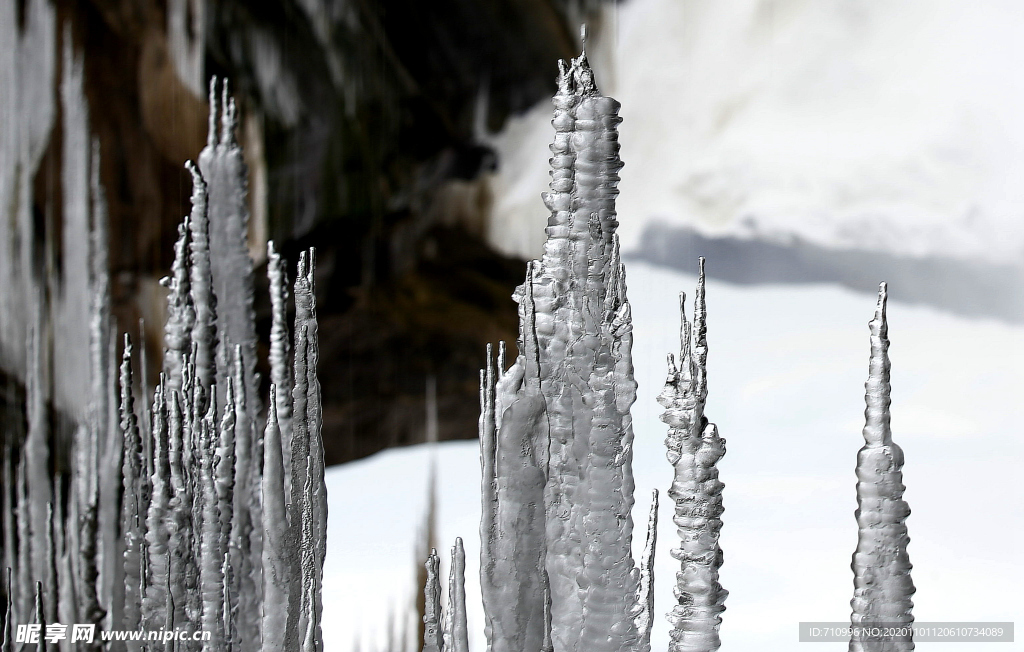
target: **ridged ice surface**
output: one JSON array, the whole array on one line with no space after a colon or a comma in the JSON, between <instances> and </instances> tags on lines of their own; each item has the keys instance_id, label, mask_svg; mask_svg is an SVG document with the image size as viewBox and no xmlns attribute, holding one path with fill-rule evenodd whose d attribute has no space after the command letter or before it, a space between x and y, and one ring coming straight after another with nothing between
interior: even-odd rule
<instances>
[{"instance_id":1,"label":"ridged ice surface","mask_svg":"<svg viewBox=\"0 0 1024 652\"><path fill-rule=\"evenodd\" d=\"M631 465L632 432L630 410L636 390L630 354L632 338L623 267L619 259L614 202L621 164L618 155L618 101L600 95L584 53L568 65L561 61L554 112L550 191L542 198L551 212L543 258L528 265L526 281L514 293L520 313L519 355L510 368L505 369L503 348L496 369L491 358L482 377L481 439L483 482L481 577L488 641L493 650L615 651L633 649L640 641L637 628L639 572L631 555L633 488Z\"/></svg>"},{"instance_id":2,"label":"ridged ice surface","mask_svg":"<svg viewBox=\"0 0 1024 652\"><path fill-rule=\"evenodd\" d=\"M911 598L915 590L910 573L912 568L907 550L909 539L906 521L911 509L903 499L904 486L902 481L903 451L892 439L890 428L890 371L888 330L886 316L887 286L881 283L875 315L869 324L871 348L868 379L865 385L865 425L863 431L865 443L857 455L857 503L858 545L853 557L854 589L851 620L853 625L870 624L902 625L913 623ZM902 652L915 649L911 636L901 636L885 641L851 639L850 652Z\"/></svg>"},{"instance_id":3,"label":"ridged ice surface","mask_svg":"<svg viewBox=\"0 0 1024 652\"><path fill-rule=\"evenodd\" d=\"M172 647L180 651L278 650L320 652L321 593L327 510L324 478L313 249L302 253L295 278L296 319L291 330L287 322L287 265L276 255L270 271L274 311L272 369L287 389L273 388L265 439L254 436L259 405L252 290L252 265L245 242L245 171L234 135L234 104L225 94L221 137L197 164L187 163L193 182L192 205L179 230L171 273L162 283L169 290L162 370L151 402L137 397L140 385L148 400L150 389L132 373L137 361L130 339L125 335L118 368L110 305L104 197L99 181L98 153L93 149L87 178L70 180L88 206L67 205L69 231L83 255L70 259L80 276L66 287L82 297L52 306L68 319L87 309L75 327L85 332L82 360L64 372L84 389L86 405L75 433L67 505L62 475L53 476L45 404L49 362L37 328L29 322L22 360L26 364L28 433L17 464L5 453L2 488L4 565L10 569L3 619L15 623L94 623L99 630L162 629L211 633L210 642L179 641ZM83 115L67 110L69 145L82 149L89 140ZM68 54L63 88L69 108L80 90L80 65ZM289 416L293 436L283 441L278 412ZM127 641L128 652L150 649L139 641ZM101 650L99 635L92 644L78 643L80 649ZM290 356L289 330L294 334L296 356ZM73 374L78 364L86 365L84 377ZM64 345L74 345L74 338L63 332Z\"/></svg>"},{"instance_id":4,"label":"ridged ice surface","mask_svg":"<svg viewBox=\"0 0 1024 652\"><path fill-rule=\"evenodd\" d=\"M681 344L678 366L673 356L669 356L668 378L658 400L666 409L661 418L670 427L666 442L668 459L675 469L669 496L676 502L674 520L680 540L679 547L672 550L672 555L680 562L674 593L678 602L669 615L672 624L670 650L674 652L709 652L720 648L719 627L727 593L718 582L723 557L719 542L724 508L722 497L723 484L718 478L717 462L725 453L725 440L719 437L716 426L708 421L704 414L707 391L707 354L704 262L701 258L692 328L686 317L684 307L685 295L680 296Z\"/></svg>"}]
</instances>

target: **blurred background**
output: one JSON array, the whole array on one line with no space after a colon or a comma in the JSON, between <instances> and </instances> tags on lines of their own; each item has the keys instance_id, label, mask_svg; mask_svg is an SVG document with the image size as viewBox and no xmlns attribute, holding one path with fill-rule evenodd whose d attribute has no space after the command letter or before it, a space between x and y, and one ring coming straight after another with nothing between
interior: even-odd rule
<instances>
[{"instance_id":1,"label":"blurred background","mask_svg":"<svg viewBox=\"0 0 1024 652\"><path fill-rule=\"evenodd\" d=\"M840 559L822 565L845 574L853 546L852 473L867 347L866 328L879 280L888 280L895 323L905 305L903 340L920 346L903 367L908 461L944 447L931 477L986 477L1001 500L990 508L1009 524L958 588L986 592L975 576L1022 576L1002 563L1020 541L1020 483L1010 474L983 470L1019 459L1024 381L1024 105L1024 4L1010 0L727 0L432 0L10 0L0 5L0 406L9 442L23 426L27 295L51 296L49 339L54 373L46 394L56 439L65 436L83 409L87 301L73 292L84 249L65 225L90 206L88 179L96 171L105 202L113 305L120 331L137 332L143 318L151 381L156 377L166 296L158 281L169 271L177 226L189 208L190 181L181 165L206 143L209 76L228 77L242 116L238 135L249 166L250 248L265 285L265 242L272 238L292 264L301 248L316 245L325 446L329 464L349 462L395 446L476 437L478 371L486 342L514 341L518 326L511 293L541 249L547 214L538 196L546 188L556 61L580 51L579 24L589 25L587 48L601 92L622 101L620 231L637 307L638 424L650 414L647 440L660 447L656 407L640 405L657 393L665 347L672 348L674 293L689 289L699 254L720 291L762 312L727 312L743 323L713 342L712 394L734 392L718 413L722 435L763 443L764 432L789 429L798 417L746 412L806 402L802 415L827 411L830 386L847 378L838 423L853 436L837 446L836 473L754 481L734 467L734 514L741 515L744 497L769 496L797 519L803 495L826 495L837 481ZM395 500L349 513L350 523L389 509L409 527L380 533L406 542L385 548L376 562L413 578L426 503ZM370 564L344 530L333 530L339 556L352 558L338 582L377 581L352 569ZM975 526L960 524L935 563L949 569L958 546L970 547ZM256 287L260 340L266 343L271 315L265 288ZM416 593L411 585L366 606L380 614ZM934 535L952 536L941 505L960 504L935 494ZM851 321L850 339L836 343L831 318ZM669 334L658 346L640 341L656 324ZM379 622L374 645L401 647ZM757 576L760 596L778 590L778 578ZM380 472L378 483L403 482L405 471ZM830 428L805 418L809 441ZM475 526L467 515L458 534L472 541ZM824 589L800 586L793 595L820 595ZM937 591L953 581L941 574L931 578ZM977 467L956 466L967 450ZM791 457L795 468L824 462ZM965 498L959 518L978 506ZM336 634L352 641L358 626Z\"/></svg>"}]
</instances>

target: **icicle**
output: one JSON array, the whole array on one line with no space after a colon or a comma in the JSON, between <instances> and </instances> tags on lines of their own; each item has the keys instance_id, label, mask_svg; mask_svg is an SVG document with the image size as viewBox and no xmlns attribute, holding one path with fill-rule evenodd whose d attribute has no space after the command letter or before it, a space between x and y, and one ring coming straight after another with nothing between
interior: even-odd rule
<instances>
[{"instance_id":1,"label":"icicle","mask_svg":"<svg viewBox=\"0 0 1024 652\"><path fill-rule=\"evenodd\" d=\"M462 539L457 537L456 543L451 552L451 562L449 584L448 626L445 638L445 647L448 652L469 652L465 584L465 554Z\"/></svg>"},{"instance_id":2,"label":"icicle","mask_svg":"<svg viewBox=\"0 0 1024 652\"><path fill-rule=\"evenodd\" d=\"M168 412L169 466L172 490L170 500L170 518L167 524L168 530L168 556L170 565L168 569L168 600L174 605L174 613L168 615L179 627L191 622L186 612L187 593L189 581L189 576L192 572L192 554L188 531L191 526L191 500L189 484L186 480L182 463L183 459L183 414L178 392L172 391L170 395L170 404Z\"/></svg>"},{"instance_id":3,"label":"icicle","mask_svg":"<svg viewBox=\"0 0 1024 652\"><path fill-rule=\"evenodd\" d=\"M2 638L0 641L0 652L12 652L13 637L12 626L12 621L13 601L12 597L14 589L12 574L12 569L8 566L5 573L6 586Z\"/></svg>"},{"instance_id":4,"label":"icicle","mask_svg":"<svg viewBox=\"0 0 1024 652\"><path fill-rule=\"evenodd\" d=\"M436 550L432 550L425 564L427 572L427 579L425 587L425 610L423 618L424 626L424 638L422 652L443 652L443 632L441 624L441 591L439 575L439 559Z\"/></svg>"},{"instance_id":5,"label":"icicle","mask_svg":"<svg viewBox=\"0 0 1024 652\"><path fill-rule=\"evenodd\" d=\"M234 623L236 610L234 606L236 601L233 595L232 586L232 568L230 555L225 555L222 564L222 611L221 616L225 649L230 651L236 649L238 642Z\"/></svg>"},{"instance_id":6,"label":"icicle","mask_svg":"<svg viewBox=\"0 0 1024 652\"><path fill-rule=\"evenodd\" d=\"M268 652L291 649L286 646L286 631L289 612L289 588L293 584L290 561L291 555L288 549L291 544L288 525L284 488L284 472L281 436L277 412L276 386L271 384L267 423L264 438L264 469L262 481L264 542L262 555L264 583L262 623L262 650Z\"/></svg>"},{"instance_id":7,"label":"icicle","mask_svg":"<svg viewBox=\"0 0 1024 652\"><path fill-rule=\"evenodd\" d=\"M306 352L307 396L305 416L309 443L309 468L307 481L310 485L309 497L311 516L313 562L311 593L313 621L311 627L316 652L322 652L323 645L321 629L323 568L326 556L326 546L328 507L325 474L324 447L322 437L322 412L320 386L317 375L318 355L318 325L316 313L315 280L315 248L309 248L306 286L308 290L308 316L306 320Z\"/></svg>"},{"instance_id":8,"label":"icicle","mask_svg":"<svg viewBox=\"0 0 1024 652\"><path fill-rule=\"evenodd\" d=\"M171 276L161 279L161 284L170 290L168 297L168 315L164 330L164 355L163 370L167 380L168 391L177 391L181 389L183 369L181 363L191 350L191 335L195 322L195 308L192 302L190 283L189 252L191 245L191 230L190 217L186 216L178 228L178 238L174 247L175 252Z\"/></svg>"},{"instance_id":9,"label":"icicle","mask_svg":"<svg viewBox=\"0 0 1024 652\"><path fill-rule=\"evenodd\" d=\"M96 417L91 417L85 428L86 441L82 443L82 438L76 438L76 466L73 479L76 488L77 508L78 572L75 583L78 615L87 624L99 626L106 614L99 601L97 581L99 573L98 553L98 483L96 477L98 470L96 452L98 448L99 428ZM77 445L85 443L81 448Z\"/></svg>"},{"instance_id":10,"label":"icicle","mask_svg":"<svg viewBox=\"0 0 1024 652\"><path fill-rule=\"evenodd\" d=\"M272 311L272 322L270 340L270 352L271 382L279 389L276 408L280 425L284 456L284 466L286 470L290 468L292 399L289 360L290 347L287 321L288 283L287 270L275 248L273 241L268 243L268 276L270 284L270 295ZM285 474L285 491L290 493L290 476Z\"/></svg>"},{"instance_id":11,"label":"icicle","mask_svg":"<svg viewBox=\"0 0 1024 652\"><path fill-rule=\"evenodd\" d=\"M64 487L62 474L57 474L55 486L55 505L54 518L55 548L57 556L57 611L55 620L64 623L80 623L76 609L75 592L75 577L72 560L72 548L68 541L71 528L65 529L65 523L76 523L74 518L66 519L63 506ZM62 646L61 650L70 650L70 645ZM74 507L71 502L72 516Z\"/></svg>"},{"instance_id":12,"label":"icicle","mask_svg":"<svg viewBox=\"0 0 1024 652\"><path fill-rule=\"evenodd\" d=\"M17 502L17 541L31 543L30 508L27 492L26 467L23 459L18 466L16 482ZM17 576L16 613L17 620L24 621L32 616L33 582L30 572L19 572ZM18 545L18 568L32 570L31 549L29 545Z\"/></svg>"},{"instance_id":13,"label":"icicle","mask_svg":"<svg viewBox=\"0 0 1024 652\"><path fill-rule=\"evenodd\" d=\"M857 457L857 507L858 542L852 565L855 589L851 604L853 625L903 626L913 624L911 596L916 592L911 577L911 565L907 551L909 540L906 523L910 508L903 498L902 468L904 461L903 450L892 441L890 426L890 370L886 313L887 285L881 283L874 319L869 323L871 350L868 380L865 384L865 424L863 435L865 442ZM886 641L852 638L849 646L850 652L905 652L915 648L911 636L898 636Z\"/></svg>"},{"instance_id":14,"label":"icicle","mask_svg":"<svg viewBox=\"0 0 1024 652\"><path fill-rule=\"evenodd\" d=\"M12 458L13 452L11 444L7 439L3 437L2 446L3 459L2 476L0 480L0 506L3 529L2 533L4 544L0 561L2 568L13 569L17 563L15 556L16 546L12 543L17 540L17 533L15 521L15 514L16 504L14 494L15 480L12 465ZM7 595L10 599L11 595L9 591Z\"/></svg>"},{"instance_id":15,"label":"icicle","mask_svg":"<svg viewBox=\"0 0 1024 652\"><path fill-rule=\"evenodd\" d=\"M514 293L520 316L519 357L510 370L502 370L495 389L494 499L485 491L485 499L501 506L484 510L485 521L496 513L496 523L486 522L485 554L493 559L482 564L483 594L493 652L550 647L556 652L576 651L614 652L635 647L639 638L635 623L638 573L631 554L633 487L631 464L633 435L629 411L636 395L630 352L632 339L623 269L619 257L614 200L620 167L617 137L619 103L599 94L584 53L568 65L561 61L554 115L550 190L542 198L551 212L542 260L529 264L525 281Z\"/></svg>"},{"instance_id":16,"label":"icicle","mask_svg":"<svg viewBox=\"0 0 1024 652\"><path fill-rule=\"evenodd\" d=\"M233 570L239 562L239 550L231 535L234 518L235 452L235 442L236 408L232 386L230 383L226 390L225 403L221 420L219 440L216 455L216 489L219 508L221 538L226 567ZM225 627L233 626L233 614L239 602L234 578L225 574L223 580L226 604ZM233 641L234 636L230 629L225 629L226 640Z\"/></svg>"},{"instance_id":17,"label":"icicle","mask_svg":"<svg viewBox=\"0 0 1024 652\"><path fill-rule=\"evenodd\" d=\"M43 592L43 583L37 580L34 585L35 587L35 598L34 602L35 610L35 615L34 622L40 625L41 632L40 635L40 641L42 641L46 628L47 621L45 616ZM45 647L45 643L41 643L39 647Z\"/></svg>"},{"instance_id":18,"label":"icicle","mask_svg":"<svg viewBox=\"0 0 1024 652\"><path fill-rule=\"evenodd\" d=\"M650 640L653 621L654 605L654 565L657 537L659 493L655 488L652 493L652 503L649 516L647 535L643 557L640 563L640 577L637 603L641 609L636 618L636 625L639 637L637 652L651 652L651 645Z\"/></svg>"},{"instance_id":19,"label":"icicle","mask_svg":"<svg viewBox=\"0 0 1024 652\"><path fill-rule=\"evenodd\" d=\"M48 621L52 622L57 620L57 570L54 537L54 516L53 503L47 503L46 524L43 540L45 575L45 590L43 591L44 599L45 613Z\"/></svg>"},{"instance_id":20,"label":"icicle","mask_svg":"<svg viewBox=\"0 0 1024 652\"><path fill-rule=\"evenodd\" d=\"M198 167L191 160L185 166L191 174L193 182L192 207L189 221L191 229L190 248L190 291L195 310L195 322L191 333L192 341L196 348L196 383L206 389L210 388L216 380L217 321L217 297L213 286L208 203L208 187ZM204 406L196 406L196 410L202 410Z\"/></svg>"},{"instance_id":21,"label":"icicle","mask_svg":"<svg viewBox=\"0 0 1024 652\"><path fill-rule=\"evenodd\" d=\"M124 540L123 564L124 568L124 602L123 629L137 630L141 625L141 609L142 597L139 593L141 580L141 545L143 537L143 527L139 520L141 510L139 489L143 466L141 436L134 411L133 382L131 363L132 345L129 335L125 334L120 376L121 397L120 408L120 427L124 442L122 476L123 485L122 522L121 530ZM136 650L141 646L136 643L128 648Z\"/></svg>"},{"instance_id":22,"label":"icicle","mask_svg":"<svg viewBox=\"0 0 1024 652\"><path fill-rule=\"evenodd\" d=\"M237 124L237 110L229 92L227 80L223 80L219 107L216 96L217 90L215 78L210 85L210 119L207 145L198 157L198 165L208 185L208 227L211 288L217 299L217 328L222 341L217 353L219 399L223 400L235 346L241 346L243 365L242 375L247 411L238 417L238 432L254 431L259 405L255 368L257 359L256 346L255 315L253 306L254 286L253 266L248 247L247 171L243 155L234 135ZM239 448L239 458L247 463L255 459L254 438L247 437L238 441L251 447L243 451ZM239 485L247 497L258 490L258 483L250 486L247 470L239 478ZM218 108L220 113L220 137L216 136ZM237 396L242 391L235 387Z\"/></svg>"},{"instance_id":23,"label":"icicle","mask_svg":"<svg viewBox=\"0 0 1024 652\"><path fill-rule=\"evenodd\" d=\"M668 461L674 465L674 478L669 494L675 503L675 521L681 542L680 547L672 550L673 557L680 561L674 592L678 602L668 617L672 624L670 652L710 652L721 647L718 632L727 592L717 583L722 554L719 541L721 526L723 484L718 479L717 461L725 454L725 440L719 437L716 426L707 422L705 415L707 350L704 293L704 260L700 258L700 272L694 306L694 321L689 331L683 305L685 294L680 297L681 347L678 370L669 356L669 377L657 401L667 409L660 418L670 427L666 441Z\"/></svg>"},{"instance_id":24,"label":"icicle","mask_svg":"<svg viewBox=\"0 0 1024 652\"><path fill-rule=\"evenodd\" d=\"M157 628L163 625L164 619L162 612L167 601L166 568L169 532L165 522L171 519L170 508L172 493L169 454L169 442L166 375L161 374L160 382L155 390L152 412L153 465L151 500L146 518L146 535L148 562L152 579L143 600L143 622L147 628Z\"/></svg>"},{"instance_id":25,"label":"icicle","mask_svg":"<svg viewBox=\"0 0 1024 652\"><path fill-rule=\"evenodd\" d=\"M221 572L224 556L222 545L222 526L217 487L215 479L215 448L217 440L214 422L212 415L201 421L200 447L201 451L201 495L202 517L200 567L200 590L202 602L202 629L211 633L211 644L208 648L211 652L224 650L223 613L223 577Z\"/></svg>"},{"instance_id":26,"label":"icicle","mask_svg":"<svg viewBox=\"0 0 1024 652\"><path fill-rule=\"evenodd\" d=\"M48 420L46 414L45 378L42 365L44 355L41 344L39 331L33 327L28 344L28 357L30 364L26 381L26 409L28 430L22 449L27 483L28 519L29 531L38 535L30 539L20 539L19 543L28 547L30 551L31 566L19 569L20 574L28 574L32 580L42 579L48 585L50 581L48 559L49 552L44 545L44 533L47 529L47 505L52 502L52 490L49 470L50 458Z\"/></svg>"},{"instance_id":27,"label":"icicle","mask_svg":"<svg viewBox=\"0 0 1024 652\"><path fill-rule=\"evenodd\" d=\"M480 370L480 415L478 425L481 453L481 513L480 536L481 544L480 565L481 583L485 599L489 599L488 590L493 595L497 584L495 576L495 562L497 558L494 550L497 534L496 525L498 516L497 481L495 474L495 465L496 451L494 373L492 346L487 344L486 369ZM485 609L484 618L484 631L489 651L491 646L493 628L490 609ZM499 364L499 374L502 369Z\"/></svg>"},{"instance_id":28,"label":"icicle","mask_svg":"<svg viewBox=\"0 0 1024 652\"><path fill-rule=\"evenodd\" d=\"M303 649L322 650L320 627L322 571L325 553L326 522L327 512L321 432L320 390L316 372L318 354L315 291L314 285L315 251L311 249L300 256L294 292L296 308L295 326L296 340L294 351L293 424L291 463L291 505L288 512L292 540L300 542L299 550L292 554L292 578L302 577L301 584L293 581L289 597L289 609L297 612L288 614L286 644L293 641L291 631L297 639L301 631Z\"/></svg>"},{"instance_id":29,"label":"icicle","mask_svg":"<svg viewBox=\"0 0 1024 652\"><path fill-rule=\"evenodd\" d=\"M211 76L208 95L210 108L208 119L207 147L212 148L216 146L217 142L217 123L218 109L216 87L217 89L217 76Z\"/></svg>"},{"instance_id":30,"label":"icicle","mask_svg":"<svg viewBox=\"0 0 1024 652\"><path fill-rule=\"evenodd\" d=\"M494 523L488 525L488 539L482 544L489 554L489 560L482 560L481 577L483 599L490 627L490 644L493 652L510 652L521 649L539 649L546 636L547 624L545 613L546 576L543 571L545 542L544 485L544 446L534 441L531 431L544 422L544 399L540 392L539 368L533 320L532 288L533 266L528 264L527 283L520 287L521 341L520 351L525 352L498 385L500 398L501 408L494 413L502 417L494 440Z\"/></svg>"},{"instance_id":31,"label":"icicle","mask_svg":"<svg viewBox=\"0 0 1024 652\"><path fill-rule=\"evenodd\" d=\"M150 389L147 350L146 344L147 340L144 320L140 317L138 331L140 346L139 350L140 372L140 383L142 403L140 413L143 417L140 424L143 444L143 458L146 465L144 477L150 478L153 472L152 427L151 419L152 407L149 403L149 394Z\"/></svg>"},{"instance_id":32,"label":"icicle","mask_svg":"<svg viewBox=\"0 0 1024 652\"><path fill-rule=\"evenodd\" d=\"M253 458L254 422L245 418L251 411L251 400L243 378L245 364L241 347L236 345L233 369L232 384L235 406L234 443L235 459L235 477L233 495L233 514L231 539L237 547L238 563L235 567L238 585L237 627L243 640L258 640L260 623L260 598L262 591L259 580L262 567L261 554L259 545L261 540L259 493L260 489L257 460Z\"/></svg>"},{"instance_id":33,"label":"icicle","mask_svg":"<svg viewBox=\"0 0 1024 652\"><path fill-rule=\"evenodd\" d=\"M301 513L301 535L299 548L301 569L301 611L300 624L303 634L302 639L301 652L316 652L319 646L319 615L315 598L316 584L316 543L313 535L315 526L313 487L314 482L313 457L309 456L307 460L307 471L305 483L303 487L303 499Z\"/></svg>"}]
</instances>

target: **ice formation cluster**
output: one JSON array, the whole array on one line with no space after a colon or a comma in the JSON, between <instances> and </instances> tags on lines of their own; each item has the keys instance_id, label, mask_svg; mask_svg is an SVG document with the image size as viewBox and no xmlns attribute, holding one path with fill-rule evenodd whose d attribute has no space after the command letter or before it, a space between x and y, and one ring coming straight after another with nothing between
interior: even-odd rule
<instances>
[{"instance_id":1,"label":"ice formation cluster","mask_svg":"<svg viewBox=\"0 0 1024 652\"><path fill-rule=\"evenodd\" d=\"M500 343L496 358L490 348L480 377L482 496L480 577L489 652L650 652L658 495L655 489L644 554L638 562L631 556L633 491L631 407L637 394L631 359L632 327L614 205L619 177L618 102L599 93L585 53L568 64L561 62L554 108L550 191L542 196L550 214L543 257L528 264L525 282L515 292L520 321L517 358L507 367L505 344ZM681 348L678 359L669 355L666 385L658 397L668 429L667 456L674 473L670 490L679 544L670 552L678 562L671 613L670 652L709 652L720 648L719 629L727 593L719 583L723 502L717 464L725 453L725 441L704 414L707 391L707 346L704 265L702 258L691 324L680 296ZM860 538L853 566L855 574L854 624L912 623L905 519L910 511L902 500L902 454L888 433L889 384L883 284L871 333L872 346L865 441L857 465ZM428 558L424 652L465 651L462 544L454 549L448 616L441 614L437 553ZM911 640L852 640L851 652L914 649Z\"/></svg>"},{"instance_id":2,"label":"ice formation cluster","mask_svg":"<svg viewBox=\"0 0 1024 652\"><path fill-rule=\"evenodd\" d=\"M260 400L253 304L253 265L247 249L246 171L235 135L237 110L225 87L219 97L213 82L208 144L188 168L193 180L192 209L180 227L170 276L161 373L151 397L146 377L136 380L133 343L125 334L119 370L111 318L104 203L95 160L77 184L90 205L69 213L67 233L86 254L70 261L81 272L57 311L89 314L87 411L78 426L66 472L54 472L43 392L46 365L40 341L42 302L34 292L3 293L4 306L23 306L27 328L8 313L0 323L4 337L25 334L28 346L19 354L27 381L27 432L17 465L5 450L2 484L4 596L1 650L11 650L14 623L91 623L101 630L200 630L212 633L211 641L176 640L170 645L128 640L128 650L321 651L321 595L327 511L323 456L313 249L301 255L290 294L286 265L270 243L268 269L272 316L269 352L271 380L265 420ZM514 293L521 317L517 357L509 366L503 342L481 372L479 421L482 469L481 580L488 648L491 652L650 652L658 495L655 490L643 557L633 559L632 406L637 396L631 357L632 323L616 229L619 103L600 94L585 54L560 67L555 105L547 236L542 259L528 264L526 280ZM670 651L709 652L720 648L719 629L727 592L719 585L723 492L717 466L726 444L704 414L708 388L703 259L690 323L681 302L681 351L669 357L667 381L661 395L678 542ZM912 593L901 469L904 456L889 432L889 360L883 283L872 329L864 443L857 461L859 542L854 557L853 624L912 624ZM459 539L453 549L447 609L443 609L437 552L426 560L423 652L468 652L464 547ZM852 640L850 652L913 650L910 640ZM77 125L78 153L87 152L86 121L71 110L63 118ZM68 57L65 89L73 96L81 72ZM0 245L13 252L17 238L3 230ZM289 293L294 299L294 324L288 332ZM29 282L1 264L3 277ZM99 638L80 649L102 649Z\"/></svg>"},{"instance_id":3,"label":"ice formation cluster","mask_svg":"<svg viewBox=\"0 0 1024 652\"><path fill-rule=\"evenodd\" d=\"M207 632L210 640L126 641L127 650L322 650L320 627L327 510L322 441L313 249L300 255L293 291L295 318L291 334L287 320L289 291L286 266L270 242L268 271L273 315L270 349L271 387L265 429L261 423L253 293L253 265L247 249L247 173L235 135L237 110L225 83L219 99L215 80L211 83L209 140L195 163L186 163L193 180L192 209L180 226L171 273L162 283L169 290L162 370L150 401L146 381L136 382L133 372L134 347L125 334L119 373L115 373L101 190L94 172L92 192L100 206L93 218L88 286L91 303L89 410L74 436L69 487L47 467L51 454L36 385L42 373L38 367L29 370L29 430L16 471L6 454L3 483L5 595L2 650L11 650L13 623L82 623L104 630ZM75 642L77 649L102 649L99 635L90 642Z\"/></svg>"}]
</instances>

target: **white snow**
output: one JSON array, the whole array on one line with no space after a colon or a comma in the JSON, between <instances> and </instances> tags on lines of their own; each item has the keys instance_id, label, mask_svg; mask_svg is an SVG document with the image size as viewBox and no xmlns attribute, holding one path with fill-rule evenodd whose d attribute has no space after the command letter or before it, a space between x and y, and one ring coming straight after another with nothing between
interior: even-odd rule
<instances>
[{"instance_id":1,"label":"white snow","mask_svg":"<svg viewBox=\"0 0 1024 652\"><path fill-rule=\"evenodd\" d=\"M821 246L872 250L904 255L977 256L989 261L1020 264L1024 258L1024 127L1024 77L1018 71L1024 56L1024 6L1014 0L867 2L840 0L629 0L610 9L588 48L601 92L621 101L622 182L618 207L624 251L635 247L648 220L694 226L708 234L730 233L782 241L796 236ZM489 237L498 248L529 258L539 255L547 213L537 199L548 183L551 106L546 100L490 139L499 156Z\"/></svg>"},{"instance_id":2,"label":"white snow","mask_svg":"<svg viewBox=\"0 0 1024 652\"><path fill-rule=\"evenodd\" d=\"M728 452L719 465L725 488L722 584L729 592L722 628L723 650L795 650L799 621L847 621L853 585L850 561L856 544L854 459L860 446L869 345L867 323L873 315L875 298L830 286L735 286L709 279L707 293L710 356L707 414L726 439ZM918 621L1013 621L1024 610L1024 562L1020 561L1024 487L1019 470L1024 403L1024 327L953 316L928 308L900 304L898 287L890 286L889 319L892 368L892 426L894 441L904 449L913 578L917 588L914 613ZM448 575L448 550L457 535L465 538L471 650L484 650L478 579L479 460L477 442L468 440L394 450L326 471L330 503L324 590L324 638L327 652L353 650L358 637L362 650L383 649L390 610L413 634L418 535L424 519L429 459L436 458L438 473L438 543L444 577ZM644 264L626 261L635 329L634 359L640 394L634 407L636 499L634 551L640 557L651 488L668 489L673 470L664 457L665 426L658 419L662 409L654 400L665 378L665 354L678 348L677 292L692 294L696 278ZM668 554L675 541L670 501L663 499L655 580L656 604L653 650L666 650L675 563ZM846 650L846 644L803 644L800 650ZM988 645L957 643L957 651L992 650ZM398 649L418 651L420 643L410 639Z\"/></svg>"}]
</instances>

